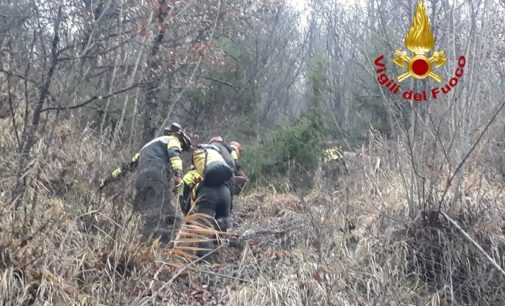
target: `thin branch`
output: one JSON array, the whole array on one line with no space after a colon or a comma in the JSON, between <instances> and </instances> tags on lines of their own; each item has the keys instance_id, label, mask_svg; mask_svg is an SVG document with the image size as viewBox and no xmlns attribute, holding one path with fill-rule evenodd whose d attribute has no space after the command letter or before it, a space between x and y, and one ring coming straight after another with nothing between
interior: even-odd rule
<instances>
[{"instance_id":1,"label":"thin branch","mask_svg":"<svg viewBox=\"0 0 505 306\"><path fill-rule=\"evenodd\" d=\"M133 85L123 89L117 91L108 95L102 96L94 96L83 102L79 104L71 106L61 107L49 107L42 110L41 112L56 110L73 110L84 106L96 100L101 100L109 98L120 94L128 91L137 87L141 85L143 83L137 83Z\"/></svg>"},{"instance_id":2,"label":"thin branch","mask_svg":"<svg viewBox=\"0 0 505 306\"><path fill-rule=\"evenodd\" d=\"M22 75L6 70L2 68L0 68L0 73L3 73L7 75L7 76L19 78L19 79L24 80L30 83L35 85L36 86L40 86L40 83L36 81Z\"/></svg>"},{"instance_id":3,"label":"thin branch","mask_svg":"<svg viewBox=\"0 0 505 306\"><path fill-rule=\"evenodd\" d=\"M175 107L178 103L185 91L189 86L189 84L186 84L186 85L179 93L177 97L171 106L166 117L161 126L166 126L170 118ZM213 29L210 35L208 42L211 43L212 40L216 31L221 10L221 0L219 0L218 4L218 8L217 15L215 20ZM201 55L198 61L191 74L190 78L194 76L196 73L199 67L202 60L202 56Z\"/></svg>"},{"instance_id":4,"label":"thin branch","mask_svg":"<svg viewBox=\"0 0 505 306\"><path fill-rule=\"evenodd\" d=\"M462 168L462 167L466 162L471 154L476 148L489 128L494 122L505 106L505 100L498 108L497 110L491 119L487 124L482 132L479 136L478 138L467 153L447 182L447 185L445 189L439 204L439 210L440 210L446 195L451 185L453 180L457 174Z\"/></svg>"},{"instance_id":5,"label":"thin branch","mask_svg":"<svg viewBox=\"0 0 505 306\"><path fill-rule=\"evenodd\" d=\"M238 89L234 87L234 85L225 81L219 80L211 77L203 76L199 76L197 77L201 78L215 82L222 85L227 86L231 88L236 91L238 91Z\"/></svg>"},{"instance_id":6,"label":"thin branch","mask_svg":"<svg viewBox=\"0 0 505 306\"><path fill-rule=\"evenodd\" d=\"M458 225L456 221L449 217L446 213L442 212L440 213L452 224L462 233L464 237L468 239L488 260L491 264L497 268L504 276L505 272L501 266L483 249L475 240Z\"/></svg>"},{"instance_id":7,"label":"thin branch","mask_svg":"<svg viewBox=\"0 0 505 306\"><path fill-rule=\"evenodd\" d=\"M21 152L22 146L18 130L17 123L15 119L15 112L13 104L12 94L11 87L11 80L10 76L7 77L8 91L8 98L10 111L11 115L12 125L14 129L14 133L16 137L18 148L18 152Z\"/></svg>"}]
</instances>

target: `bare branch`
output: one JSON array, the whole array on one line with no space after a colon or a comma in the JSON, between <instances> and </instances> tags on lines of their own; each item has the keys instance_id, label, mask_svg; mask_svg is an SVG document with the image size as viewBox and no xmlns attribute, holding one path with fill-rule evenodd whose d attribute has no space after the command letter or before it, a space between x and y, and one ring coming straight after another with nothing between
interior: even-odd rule
<instances>
[{"instance_id":1,"label":"bare branch","mask_svg":"<svg viewBox=\"0 0 505 306\"><path fill-rule=\"evenodd\" d=\"M94 96L76 105L71 106L59 107L49 107L42 110L40 111L43 112L57 110L61 111L62 110L73 110L87 105L96 100L103 100L123 93L131 90L142 85L142 83L137 83L133 85L123 89L117 91L107 95L101 96Z\"/></svg>"}]
</instances>

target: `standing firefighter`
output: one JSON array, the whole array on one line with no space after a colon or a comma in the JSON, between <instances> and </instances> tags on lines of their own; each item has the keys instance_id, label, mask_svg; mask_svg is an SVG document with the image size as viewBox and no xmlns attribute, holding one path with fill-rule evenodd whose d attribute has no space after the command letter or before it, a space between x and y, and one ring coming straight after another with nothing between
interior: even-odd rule
<instances>
[{"instance_id":1,"label":"standing firefighter","mask_svg":"<svg viewBox=\"0 0 505 306\"><path fill-rule=\"evenodd\" d=\"M170 127L164 129L165 135L154 139L143 146L139 152L133 158L131 162L123 164L121 167L113 171L110 177L108 177L100 187L100 190L109 182L118 178L128 172L134 171L138 167L135 183L136 193L134 203L134 210L141 213L143 220L143 226L142 235L144 240L151 238L155 239L159 238L163 242L169 242L180 222L176 216L175 209L171 203L170 178L174 177L175 190L182 184L182 172L183 168L181 156L182 151L188 151L192 148L190 139L183 131L180 125L176 123L172 123Z\"/></svg>"}]
</instances>

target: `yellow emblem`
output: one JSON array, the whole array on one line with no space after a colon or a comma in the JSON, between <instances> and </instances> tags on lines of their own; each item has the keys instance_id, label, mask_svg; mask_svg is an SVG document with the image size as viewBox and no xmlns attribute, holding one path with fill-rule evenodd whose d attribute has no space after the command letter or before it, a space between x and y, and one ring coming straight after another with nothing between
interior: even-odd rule
<instances>
[{"instance_id":1,"label":"yellow emblem","mask_svg":"<svg viewBox=\"0 0 505 306\"><path fill-rule=\"evenodd\" d=\"M437 68L443 65L446 61L445 55L444 51L434 51L432 56L428 58L425 54L432 50L435 44L435 39L431 31L428 17L422 0L419 0L418 4L412 25L405 39L405 45L407 49L414 53L414 57L409 57L405 51L395 50L395 57L393 62L400 67L407 70L409 70L396 78L401 82L410 76L416 79L424 79L431 76L436 82L441 82L442 78L432 71L433 65Z\"/></svg>"}]
</instances>

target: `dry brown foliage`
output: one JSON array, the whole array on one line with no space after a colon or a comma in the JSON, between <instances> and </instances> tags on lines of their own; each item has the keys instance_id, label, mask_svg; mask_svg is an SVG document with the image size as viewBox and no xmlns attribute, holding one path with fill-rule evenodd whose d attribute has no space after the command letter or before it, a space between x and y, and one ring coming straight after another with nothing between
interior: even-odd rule
<instances>
[{"instance_id":1,"label":"dry brown foliage","mask_svg":"<svg viewBox=\"0 0 505 306\"><path fill-rule=\"evenodd\" d=\"M29 187L18 210L9 203L9 190L15 185L15 150L3 150L0 159L0 212L0 305L334 305L501 305L505 303L505 279L481 253L456 229L436 211L426 210L414 220L407 219L405 194L400 168L409 165L404 153L387 153L387 144L378 145L349 162L349 174L339 178L338 188L321 186L308 195L280 194L271 189L251 191L237 199L233 215L234 227L232 233L223 234L213 231L211 226L198 229L194 217L187 219L174 248L166 248L155 241L142 245L136 233L141 218L131 213L131 178L112 186L101 196L97 192L97 181L120 159L108 151L107 144L100 143L89 130L75 132L68 123L61 125L51 141L44 137L37 145L27 178ZM503 212L505 197L503 182L485 174L484 164L476 163L463 182L467 192L452 217L499 265L505 266L505 225ZM220 239L220 245L212 257L196 259L194 244L203 239ZM0 132L1 148L15 147L15 138L3 127ZM380 157L380 168L376 167L375 156Z\"/></svg>"}]
</instances>

